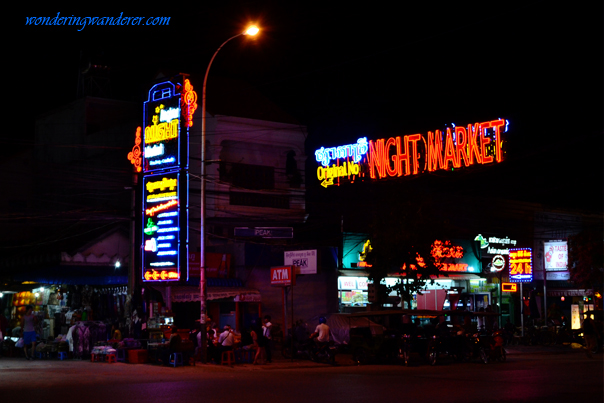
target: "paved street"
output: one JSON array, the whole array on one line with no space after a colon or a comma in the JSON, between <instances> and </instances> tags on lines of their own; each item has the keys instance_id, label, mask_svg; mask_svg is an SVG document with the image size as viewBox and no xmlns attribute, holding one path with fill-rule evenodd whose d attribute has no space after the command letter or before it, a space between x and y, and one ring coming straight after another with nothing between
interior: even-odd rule
<instances>
[{"instance_id":1,"label":"paved street","mask_svg":"<svg viewBox=\"0 0 604 403\"><path fill-rule=\"evenodd\" d=\"M94 363L76 360L40 360L31 362L15 358L0 358L0 389L3 403L5 398L32 401L50 398L63 401L108 402L167 402L228 400L238 402L256 402L268 393L272 398L292 402L328 401L362 402L383 400L418 399L425 401L454 402L559 401L603 401L603 366L602 353L589 360L580 350L517 348L510 348L507 362L483 364L477 362L455 363L444 360L434 368L424 364L407 367L391 365L354 366L347 356L340 357L341 365L334 367L303 361L294 362L283 360L265 366L237 365L233 367L209 365L175 368L146 365Z\"/></svg>"}]
</instances>

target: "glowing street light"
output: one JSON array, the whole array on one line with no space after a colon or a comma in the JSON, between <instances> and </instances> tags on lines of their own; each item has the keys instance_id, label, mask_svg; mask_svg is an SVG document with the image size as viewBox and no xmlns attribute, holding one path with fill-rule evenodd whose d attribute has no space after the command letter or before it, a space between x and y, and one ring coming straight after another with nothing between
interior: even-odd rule
<instances>
[{"instance_id":1,"label":"glowing street light","mask_svg":"<svg viewBox=\"0 0 604 403\"><path fill-rule=\"evenodd\" d=\"M207 334L204 329L206 322L206 290L205 267L205 228L206 206L205 202L206 182L206 171L205 167L206 153L206 87L208 75L212 64L216 56L225 44L241 35L254 36L259 33L259 28L254 25L250 25L245 31L231 37L222 43L214 53L207 67L204 78L202 90L201 129L201 159L200 174L201 178L200 193L201 210L200 227L200 304L201 312L200 317L201 333L201 354L202 362L206 363L207 353L207 342L206 338Z\"/></svg>"}]
</instances>

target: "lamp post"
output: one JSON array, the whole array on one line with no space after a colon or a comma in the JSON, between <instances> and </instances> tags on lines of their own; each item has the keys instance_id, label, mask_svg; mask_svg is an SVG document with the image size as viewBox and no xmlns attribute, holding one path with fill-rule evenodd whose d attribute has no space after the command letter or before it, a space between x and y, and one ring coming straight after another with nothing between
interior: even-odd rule
<instances>
[{"instance_id":1,"label":"lamp post","mask_svg":"<svg viewBox=\"0 0 604 403\"><path fill-rule=\"evenodd\" d=\"M214 53L207 67L204 78L202 90L201 145L201 163L200 170L201 182L200 195L201 207L200 230L200 304L201 312L200 316L201 334L201 359L204 364L207 360L207 334L205 330L206 318L206 289L205 266L205 228L206 206L205 202L206 182L206 171L205 167L206 153L206 87L209 71L214 60L219 51L230 41L240 36L245 35L254 36L260 31L257 27L252 25L243 32L233 36L222 43Z\"/></svg>"}]
</instances>

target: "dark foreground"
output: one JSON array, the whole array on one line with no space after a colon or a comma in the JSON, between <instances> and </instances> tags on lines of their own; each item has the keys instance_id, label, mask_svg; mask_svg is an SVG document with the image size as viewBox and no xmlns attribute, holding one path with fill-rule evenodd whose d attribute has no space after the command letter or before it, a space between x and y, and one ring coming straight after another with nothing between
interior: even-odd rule
<instances>
[{"instance_id":1,"label":"dark foreground","mask_svg":"<svg viewBox=\"0 0 604 403\"><path fill-rule=\"evenodd\" d=\"M354 366L343 357L343 365L331 367L306 361L293 362L285 360L264 366L238 365L233 367L206 365L174 368L146 365L93 363L85 361L29 361L13 358L0 358L0 394L2 402L19 401L33 402L43 400L94 403L177 402L226 401L239 403L264 401L319 402L427 401L450 402L535 402L604 401L603 391L604 367L601 353L590 359L578 351L547 351L536 353L515 352L509 355L507 361L484 364L477 362L455 363L444 360L434 367L425 364L408 367L389 365Z\"/></svg>"}]
</instances>

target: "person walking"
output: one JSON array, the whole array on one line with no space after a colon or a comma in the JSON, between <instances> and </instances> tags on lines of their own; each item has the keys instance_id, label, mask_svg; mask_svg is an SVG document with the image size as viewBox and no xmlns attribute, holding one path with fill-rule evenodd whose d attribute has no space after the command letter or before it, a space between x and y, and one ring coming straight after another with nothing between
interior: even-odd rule
<instances>
[{"instance_id":1,"label":"person walking","mask_svg":"<svg viewBox=\"0 0 604 403\"><path fill-rule=\"evenodd\" d=\"M271 316L267 314L264 318L264 324L262 328L265 339L266 360L267 364L272 362L272 329Z\"/></svg>"},{"instance_id":2,"label":"person walking","mask_svg":"<svg viewBox=\"0 0 604 403\"><path fill-rule=\"evenodd\" d=\"M27 304L26 308L26 312L21 321L21 336L24 342L24 346L25 358L28 360L32 360L35 356L36 337L35 324L36 315L33 312L33 306ZM29 356L27 350L29 345L31 345L31 356Z\"/></svg>"}]
</instances>

